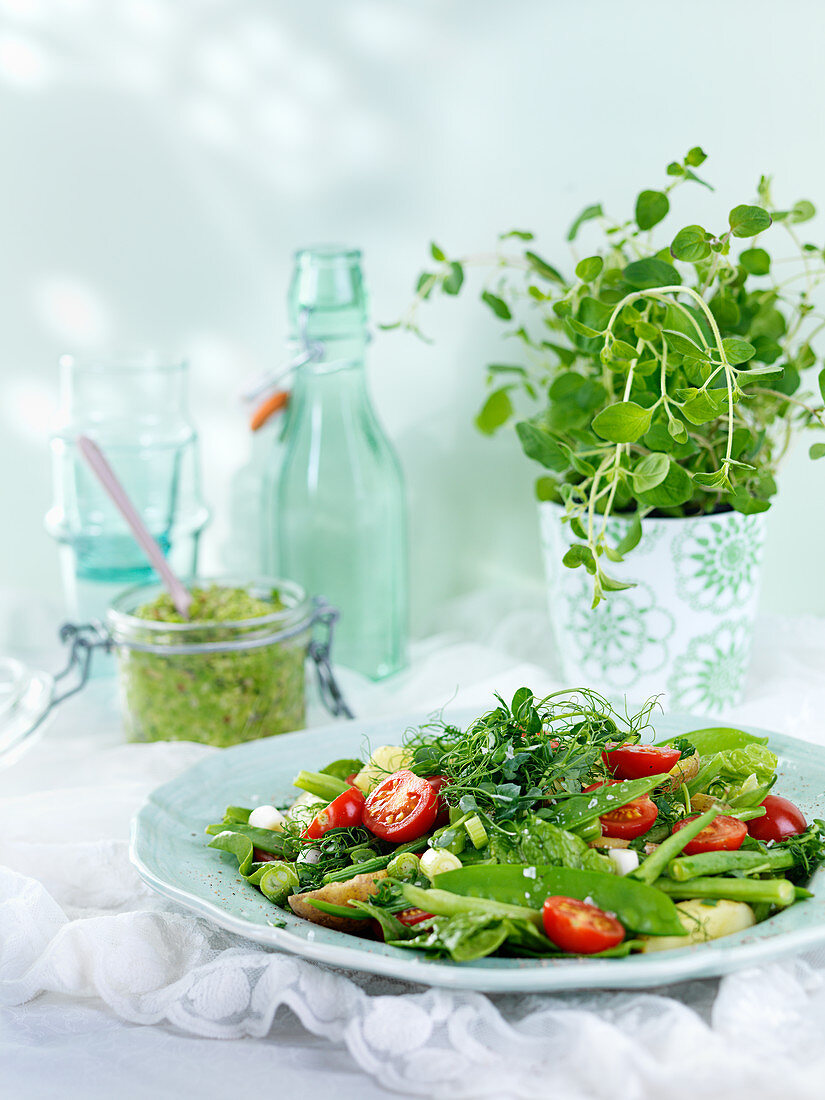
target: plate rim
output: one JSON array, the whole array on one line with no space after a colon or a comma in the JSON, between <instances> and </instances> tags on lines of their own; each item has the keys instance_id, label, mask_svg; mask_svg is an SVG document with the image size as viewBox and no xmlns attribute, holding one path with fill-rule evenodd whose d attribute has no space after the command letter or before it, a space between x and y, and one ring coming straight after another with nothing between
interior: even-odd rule
<instances>
[{"instance_id":1,"label":"plate rim","mask_svg":"<svg viewBox=\"0 0 825 1100\"><path fill-rule=\"evenodd\" d=\"M653 988L689 980L714 977L809 950L825 941L825 920L813 927L780 931L757 943L731 944L727 938L675 951L633 956L634 971L629 973L610 959L524 960L524 967L506 969L432 958L398 948L387 954L365 951L359 944L317 942L280 927L254 923L161 876L146 861L140 851L148 816L164 807L156 798L168 787L175 787L203 769L209 771L216 760L246 751L265 742L325 735L358 725L365 736L376 723L393 722L402 730L427 718L420 713L384 716L333 723L233 746L199 760L150 792L131 821L129 857L142 880L159 894L232 933L270 949L274 949L337 968L365 972L425 986L496 993L513 992L558 992L588 989L628 989ZM814 742L747 724L738 728L769 737L778 737L814 751L825 752L825 747ZM676 712L664 716L670 721L696 721L698 717ZM457 722L464 713L474 717L479 708L463 708L449 714ZM352 941L352 937L325 929L329 933ZM715 720L699 716L698 720L708 722L708 729Z\"/></svg>"}]
</instances>

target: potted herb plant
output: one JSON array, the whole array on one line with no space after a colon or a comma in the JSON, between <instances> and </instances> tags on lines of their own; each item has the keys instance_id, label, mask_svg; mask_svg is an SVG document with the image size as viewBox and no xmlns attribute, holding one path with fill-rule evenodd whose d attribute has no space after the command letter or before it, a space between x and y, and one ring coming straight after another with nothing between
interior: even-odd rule
<instances>
[{"instance_id":1,"label":"potted herb plant","mask_svg":"<svg viewBox=\"0 0 825 1100\"><path fill-rule=\"evenodd\" d=\"M614 222L598 203L584 208L566 236L574 250L582 236L599 233L569 275L534 251L533 233L517 229L501 235L493 256L453 258L433 243L431 268L421 274L409 313L394 326L418 332L419 306L436 293L458 296L471 265L487 269L481 299L517 342L518 356L487 366L488 394L475 423L486 435L513 424L526 456L543 468L536 482L552 618L567 679L637 696L666 689L671 707L711 712L739 700L747 672L764 534L764 515L776 491L776 468L798 429L825 428L825 369L816 377L812 338L825 326L812 295L825 273L822 248L799 237L797 228L816 214L807 199L785 208L774 205L769 177L759 180L755 204L736 205L720 230L689 223L674 234L658 229L670 212L673 190L685 184L710 186L695 173L707 158L699 146L668 166L663 188L639 193L632 218ZM768 242L791 246L792 255L771 259ZM825 457L825 441L810 446L811 458Z\"/></svg>"}]
</instances>

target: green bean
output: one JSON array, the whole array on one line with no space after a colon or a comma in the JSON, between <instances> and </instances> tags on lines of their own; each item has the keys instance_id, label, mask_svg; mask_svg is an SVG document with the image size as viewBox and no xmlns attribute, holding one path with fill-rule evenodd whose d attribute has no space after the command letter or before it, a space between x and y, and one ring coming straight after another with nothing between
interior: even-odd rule
<instances>
[{"instance_id":1,"label":"green bean","mask_svg":"<svg viewBox=\"0 0 825 1100\"><path fill-rule=\"evenodd\" d=\"M439 889L424 889L406 883L402 888L405 899L413 906L433 914L449 917L467 913L484 913L490 916L529 920L540 929L542 922L541 912L534 909L474 896L469 897Z\"/></svg>"},{"instance_id":2,"label":"green bean","mask_svg":"<svg viewBox=\"0 0 825 1100\"><path fill-rule=\"evenodd\" d=\"M792 904L795 899L794 885L784 878L765 879L731 878L720 876L694 878L683 884L664 877L656 881L655 887L670 897L680 899L698 898L723 899L759 903L763 902L782 907Z\"/></svg>"},{"instance_id":3,"label":"green bean","mask_svg":"<svg viewBox=\"0 0 825 1100\"><path fill-rule=\"evenodd\" d=\"M669 862L683 850L685 846L719 815L719 810L712 807L680 829L674 832L666 839L631 873L631 877L650 886L663 873Z\"/></svg>"},{"instance_id":4,"label":"green bean","mask_svg":"<svg viewBox=\"0 0 825 1100\"><path fill-rule=\"evenodd\" d=\"M767 852L753 851L717 851L682 857L671 860L667 867L667 874L673 879L679 882L684 882L697 877L741 871L751 874L780 870L792 867L795 861L791 851L779 849Z\"/></svg>"},{"instance_id":5,"label":"green bean","mask_svg":"<svg viewBox=\"0 0 825 1100\"><path fill-rule=\"evenodd\" d=\"M351 789L345 781L326 773L301 770L293 781L293 786L331 802L341 794Z\"/></svg>"},{"instance_id":6,"label":"green bean","mask_svg":"<svg viewBox=\"0 0 825 1100\"><path fill-rule=\"evenodd\" d=\"M359 920L370 919L370 914L358 910L347 905L339 905L318 899L313 899L307 898L306 903L324 913L335 916Z\"/></svg>"}]
</instances>

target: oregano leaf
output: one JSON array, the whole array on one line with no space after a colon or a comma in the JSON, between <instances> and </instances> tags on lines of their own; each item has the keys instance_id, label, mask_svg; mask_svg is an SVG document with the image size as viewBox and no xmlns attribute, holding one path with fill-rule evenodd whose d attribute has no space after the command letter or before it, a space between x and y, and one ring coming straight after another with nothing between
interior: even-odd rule
<instances>
[{"instance_id":1,"label":"oregano leaf","mask_svg":"<svg viewBox=\"0 0 825 1100\"><path fill-rule=\"evenodd\" d=\"M758 276L767 275L770 270L770 256L767 251L761 248L752 248L742 252L739 258L739 261L743 268L750 274Z\"/></svg>"},{"instance_id":2,"label":"oregano leaf","mask_svg":"<svg viewBox=\"0 0 825 1100\"><path fill-rule=\"evenodd\" d=\"M761 207L743 204L731 209L729 216L729 225L734 236L740 238L753 237L770 227L772 220L770 215Z\"/></svg>"},{"instance_id":3,"label":"oregano leaf","mask_svg":"<svg viewBox=\"0 0 825 1100\"><path fill-rule=\"evenodd\" d=\"M487 398L475 421L477 428L484 434L491 435L513 415L513 406L508 392L511 387L503 387L490 394Z\"/></svg>"},{"instance_id":4,"label":"oregano leaf","mask_svg":"<svg viewBox=\"0 0 825 1100\"><path fill-rule=\"evenodd\" d=\"M680 230L674 238L670 248L671 255L680 261L695 263L707 258L711 253L711 249L707 239L707 234L703 227L696 225L689 225Z\"/></svg>"},{"instance_id":5,"label":"oregano leaf","mask_svg":"<svg viewBox=\"0 0 825 1100\"><path fill-rule=\"evenodd\" d=\"M635 219L639 228L644 231L652 228L664 219L669 211L670 206L668 198L664 192L651 190L644 190L638 195L635 210Z\"/></svg>"},{"instance_id":6,"label":"oregano leaf","mask_svg":"<svg viewBox=\"0 0 825 1100\"><path fill-rule=\"evenodd\" d=\"M576 267L575 272L578 278L584 282L590 282L597 278L603 269L604 262L601 256L592 256L584 259L579 262Z\"/></svg>"},{"instance_id":7,"label":"oregano leaf","mask_svg":"<svg viewBox=\"0 0 825 1100\"><path fill-rule=\"evenodd\" d=\"M591 425L594 431L604 439L617 443L635 442L645 434L651 425L652 412L632 401L623 401L609 405L594 417Z\"/></svg>"},{"instance_id":8,"label":"oregano leaf","mask_svg":"<svg viewBox=\"0 0 825 1100\"><path fill-rule=\"evenodd\" d=\"M449 266L449 271L443 280L442 287L444 293L454 296L458 294L464 281L464 273L462 265L457 262L451 262Z\"/></svg>"},{"instance_id":9,"label":"oregano leaf","mask_svg":"<svg viewBox=\"0 0 825 1100\"><path fill-rule=\"evenodd\" d=\"M670 264L654 257L650 257L632 262L624 268L623 275L626 282L631 286L637 289L651 289L661 286L681 284L681 277L676 269Z\"/></svg>"},{"instance_id":10,"label":"oregano leaf","mask_svg":"<svg viewBox=\"0 0 825 1100\"><path fill-rule=\"evenodd\" d=\"M572 224L567 235L567 241L570 242L576 239L578 231L583 224L590 220L603 216L603 210L601 204L593 204L584 208Z\"/></svg>"},{"instance_id":11,"label":"oregano leaf","mask_svg":"<svg viewBox=\"0 0 825 1100\"><path fill-rule=\"evenodd\" d=\"M490 308L497 318L504 320L512 320L512 314L508 305L502 298L486 290L482 293L481 298Z\"/></svg>"},{"instance_id":12,"label":"oregano leaf","mask_svg":"<svg viewBox=\"0 0 825 1100\"><path fill-rule=\"evenodd\" d=\"M645 456L637 462L630 475L636 491L641 492L648 491L654 488L662 482L668 474L670 462L667 455L657 452Z\"/></svg>"},{"instance_id":13,"label":"oregano leaf","mask_svg":"<svg viewBox=\"0 0 825 1100\"><path fill-rule=\"evenodd\" d=\"M722 342L726 358L731 365L736 365L746 362L752 358L755 353L755 349L749 341L736 337L727 337Z\"/></svg>"},{"instance_id":14,"label":"oregano leaf","mask_svg":"<svg viewBox=\"0 0 825 1100\"><path fill-rule=\"evenodd\" d=\"M566 281L559 271L534 252L527 250L525 253L525 257L528 261L535 272L545 278L566 287Z\"/></svg>"}]
</instances>

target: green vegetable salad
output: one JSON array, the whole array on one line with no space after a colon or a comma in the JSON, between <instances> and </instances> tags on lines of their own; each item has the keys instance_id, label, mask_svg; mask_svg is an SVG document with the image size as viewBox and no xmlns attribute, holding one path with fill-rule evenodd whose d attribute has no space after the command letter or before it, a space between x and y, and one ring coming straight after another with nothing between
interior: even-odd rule
<instances>
[{"instance_id":1,"label":"green vegetable salad","mask_svg":"<svg viewBox=\"0 0 825 1100\"><path fill-rule=\"evenodd\" d=\"M211 846L236 857L242 874L271 901L321 925L464 963L497 953L519 956L613 956L678 948L740 931L811 895L804 885L825 857L825 821L808 822L794 803L772 793L778 760L763 739L729 727L699 730L670 741L650 745L652 700L636 715L619 714L602 696L586 689L558 692L539 700L525 687L462 730L439 719L407 733L403 745L377 747L365 759L336 760L318 772L301 771L293 782L302 793L291 806L228 807L223 820L207 828Z\"/></svg>"}]
</instances>

